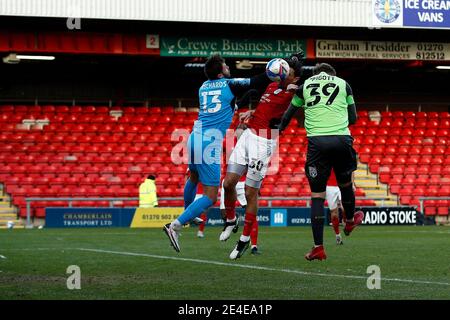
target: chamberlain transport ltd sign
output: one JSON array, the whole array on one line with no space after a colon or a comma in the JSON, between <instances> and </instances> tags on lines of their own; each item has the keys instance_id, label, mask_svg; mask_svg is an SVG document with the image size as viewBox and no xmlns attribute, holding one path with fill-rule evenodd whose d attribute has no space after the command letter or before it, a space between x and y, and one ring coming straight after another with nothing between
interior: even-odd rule
<instances>
[{"instance_id":1,"label":"chamberlain transport ltd sign","mask_svg":"<svg viewBox=\"0 0 450 320\"><path fill-rule=\"evenodd\" d=\"M413 42L368 41L324 40L316 40L316 58L356 59L372 59L395 60L418 60L441 61L450 60L450 43Z\"/></svg>"},{"instance_id":2,"label":"chamberlain transport ltd sign","mask_svg":"<svg viewBox=\"0 0 450 320\"><path fill-rule=\"evenodd\" d=\"M450 28L450 0L372 0L372 22L375 27L398 27L433 28Z\"/></svg>"},{"instance_id":3,"label":"chamberlain transport ltd sign","mask_svg":"<svg viewBox=\"0 0 450 320\"><path fill-rule=\"evenodd\" d=\"M161 45L160 43L161 56L188 57L207 57L213 54L219 53L224 57L247 58L265 58L284 57L302 50L306 53L306 40L287 40L247 39L225 38L179 37L161 37Z\"/></svg>"}]
</instances>

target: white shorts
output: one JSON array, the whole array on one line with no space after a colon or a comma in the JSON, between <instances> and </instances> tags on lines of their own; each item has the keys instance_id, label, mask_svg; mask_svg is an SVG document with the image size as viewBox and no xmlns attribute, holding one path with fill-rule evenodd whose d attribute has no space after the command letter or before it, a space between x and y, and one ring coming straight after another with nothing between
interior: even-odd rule
<instances>
[{"instance_id":1,"label":"white shorts","mask_svg":"<svg viewBox=\"0 0 450 320\"><path fill-rule=\"evenodd\" d=\"M326 189L326 201L327 199L329 209L332 210L336 209L338 207L339 203L341 200L341 193L339 187L335 186L327 186Z\"/></svg>"},{"instance_id":2,"label":"white shorts","mask_svg":"<svg viewBox=\"0 0 450 320\"><path fill-rule=\"evenodd\" d=\"M247 167L246 184L252 187L259 188L266 174L271 157L275 150L277 142L276 140L268 139L259 136L253 133L250 129L246 129L242 134L230 156L228 168L233 168L233 164ZM229 170L229 172L234 172L233 169Z\"/></svg>"},{"instance_id":3,"label":"white shorts","mask_svg":"<svg viewBox=\"0 0 450 320\"><path fill-rule=\"evenodd\" d=\"M237 199L240 205L243 207L247 205L247 203L245 195L245 182L243 181L239 181L236 186ZM225 193L223 185L223 180L222 182L220 200L220 209L225 209L224 199L225 197Z\"/></svg>"}]
</instances>

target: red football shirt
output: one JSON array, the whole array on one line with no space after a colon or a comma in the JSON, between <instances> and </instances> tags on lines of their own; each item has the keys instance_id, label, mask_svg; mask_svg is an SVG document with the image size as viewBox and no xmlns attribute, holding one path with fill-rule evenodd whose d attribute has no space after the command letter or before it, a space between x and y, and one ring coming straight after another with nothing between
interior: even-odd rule
<instances>
[{"instance_id":1,"label":"red football shirt","mask_svg":"<svg viewBox=\"0 0 450 320\"><path fill-rule=\"evenodd\" d=\"M271 129L275 129L274 124L279 124L284 113L287 109L293 97L294 92L289 92L279 87L279 83L273 82L267 87L258 104L254 113L248 122L248 127L254 130L254 132L260 136L270 139L271 137Z\"/></svg>"},{"instance_id":2,"label":"red football shirt","mask_svg":"<svg viewBox=\"0 0 450 320\"><path fill-rule=\"evenodd\" d=\"M197 193L195 194L199 195L203 194L203 186L201 182L198 182L197 187Z\"/></svg>"},{"instance_id":3,"label":"red football shirt","mask_svg":"<svg viewBox=\"0 0 450 320\"><path fill-rule=\"evenodd\" d=\"M327 186L338 186L335 174L333 169L332 168L331 173L329 179L327 183Z\"/></svg>"}]
</instances>

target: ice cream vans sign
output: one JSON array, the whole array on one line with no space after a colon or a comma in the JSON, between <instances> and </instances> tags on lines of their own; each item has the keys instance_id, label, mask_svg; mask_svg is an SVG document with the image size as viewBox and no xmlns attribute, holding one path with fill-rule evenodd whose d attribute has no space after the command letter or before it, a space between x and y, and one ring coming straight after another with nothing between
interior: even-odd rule
<instances>
[{"instance_id":1,"label":"ice cream vans sign","mask_svg":"<svg viewBox=\"0 0 450 320\"><path fill-rule=\"evenodd\" d=\"M415 225L417 212L415 208L411 207L367 207L365 208L359 208L365 213L363 224L370 225Z\"/></svg>"},{"instance_id":2,"label":"ice cream vans sign","mask_svg":"<svg viewBox=\"0 0 450 320\"><path fill-rule=\"evenodd\" d=\"M450 28L450 0L372 0L372 18L374 26L391 27L405 27L428 28Z\"/></svg>"}]
</instances>

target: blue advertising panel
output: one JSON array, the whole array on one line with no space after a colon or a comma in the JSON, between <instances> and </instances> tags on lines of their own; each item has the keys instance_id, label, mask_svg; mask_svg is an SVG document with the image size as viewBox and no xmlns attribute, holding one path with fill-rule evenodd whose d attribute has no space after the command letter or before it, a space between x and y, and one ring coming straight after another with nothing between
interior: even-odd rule
<instances>
[{"instance_id":1,"label":"blue advertising panel","mask_svg":"<svg viewBox=\"0 0 450 320\"><path fill-rule=\"evenodd\" d=\"M311 225L310 212L310 208L296 208L298 209L293 209L289 211L288 224L288 226L302 226Z\"/></svg>"},{"instance_id":2,"label":"blue advertising panel","mask_svg":"<svg viewBox=\"0 0 450 320\"><path fill-rule=\"evenodd\" d=\"M136 208L46 208L46 227L63 228L61 227L70 228L82 228L89 227L87 228L104 227L130 227Z\"/></svg>"},{"instance_id":3,"label":"blue advertising panel","mask_svg":"<svg viewBox=\"0 0 450 320\"><path fill-rule=\"evenodd\" d=\"M287 219L288 221L287 214L287 209L281 208L273 208L275 209L271 209L270 216L270 225L273 226L279 226L283 227L287 226Z\"/></svg>"},{"instance_id":4,"label":"blue advertising panel","mask_svg":"<svg viewBox=\"0 0 450 320\"><path fill-rule=\"evenodd\" d=\"M372 0L372 22L374 26L387 27L392 27L431 28L450 28L450 0Z\"/></svg>"},{"instance_id":5,"label":"blue advertising panel","mask_svg":"<svg viewBox=\"0 0 450 320\"><path fill-rule=\"evenodd\" d=\"M430 28L450 28L450 1L444 0L404 0L403 13L403 26Z\"/></svg>"},{"instance_id":6,"label":"blue advertising panel","mask_svg":"<svg viewBox=\"0 0 450 320\"><path fill-rule=\"evenodd\" d=\"M307 226L311 224L310 219L310 208L259 208L257 219L260 226ZM213 208L208 211L207 226L223 226L223 221L221 217L220 210L217 208ZM244 214L244 210L239 208L235 210L240 217L240 223L243 224ZM327 208L324 212L326 219L326 214Z\"/></svg>"},{"instance_id":7,"label":"blue advertising panel","mask_svg":"<svg viewBox=\"0 0 450 320\"><path fill-rule=\"evenodd\" d=\"M223 221L221 217L220 210L219 208L211 208L208 212L207 217L207 221L206 225L209 226L223 226ZM259 226L269 226L270 224L270 209L261 208L258 212L257 218ZM245 213L244 209L240 208L236 208L236 214L240 216L240 219L242 225Z\"/></svg>"}]
</instances>

